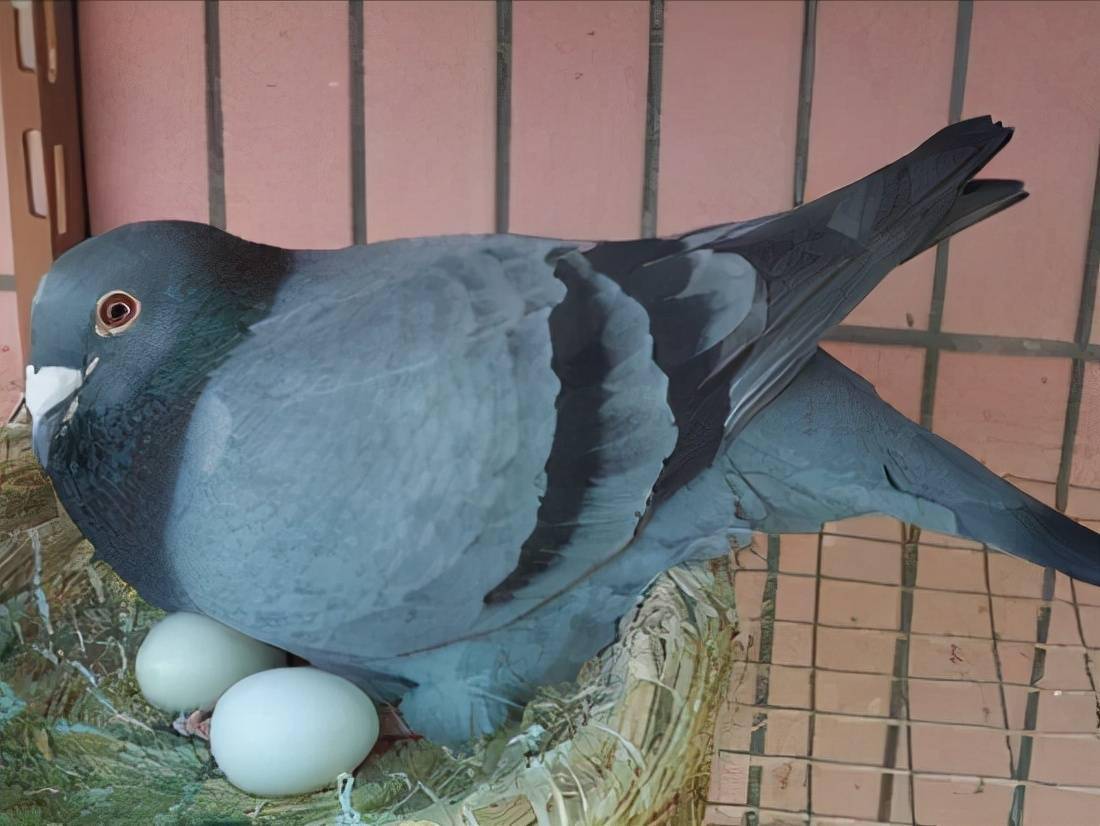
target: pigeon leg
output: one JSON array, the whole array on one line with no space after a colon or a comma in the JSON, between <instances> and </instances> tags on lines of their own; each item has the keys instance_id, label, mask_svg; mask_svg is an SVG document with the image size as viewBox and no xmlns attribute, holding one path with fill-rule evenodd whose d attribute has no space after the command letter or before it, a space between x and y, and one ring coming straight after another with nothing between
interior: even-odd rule
<instances>
[{"instance_id":1,"label":"pigeon leg","mask_svg":"<svg viewBox=\"0 0 1100 826\"><path fill-rule=\"evenodd\" d=\"M205 740L210 740L210 721L212 717L212 711L198 709L188 715L182 714L173 722L173 728L180 734L187 737L196 736Z\"/></svg>"},{"instance_id":2,"label":"pigeon leg","mask_svg":"<svg viewBox=\"0 0 1100 826\"><path fill-rule=\"evenodd\" d=\"M416 733L406 724L397 707L387 704L379 704L377 708L379 717L379 738L369 756L385 754L402 741L416 741L424 738Z\"/></svg>"}]
</instances>

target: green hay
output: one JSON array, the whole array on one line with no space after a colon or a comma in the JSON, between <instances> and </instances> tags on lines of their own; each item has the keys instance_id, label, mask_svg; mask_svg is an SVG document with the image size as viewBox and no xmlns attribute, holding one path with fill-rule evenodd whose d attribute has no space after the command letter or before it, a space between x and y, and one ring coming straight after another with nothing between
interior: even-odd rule
<instances>
[{"instance_id":1,"label":"green hay","mask_svg":"<svg viewBox=\"0 0 1100 826\"><path fill-rule=\"evenodd\" d=\"M134 655L145 633L163 614L145 603L103 563L92 561L92 549L67 520L27 451L27 428L16 424L0 431L0 826L135 824L159 826L202 824L354 824L356 816L342 810L334 789L303 797L263 800L236 790L219 772L204 741L176 734L170 717L144 703L133 676ZM545 688L527 707L522 720L456 754L423 741L403 742L359 768L349 801L363 824L430 822L463 826L697 823L709 774L713 722L730 674L733 621L729 573L725 562L677 569L657 582L635 614L623 620L619 642L587 665L575 684Z\"/></svg>"}]
</instances>

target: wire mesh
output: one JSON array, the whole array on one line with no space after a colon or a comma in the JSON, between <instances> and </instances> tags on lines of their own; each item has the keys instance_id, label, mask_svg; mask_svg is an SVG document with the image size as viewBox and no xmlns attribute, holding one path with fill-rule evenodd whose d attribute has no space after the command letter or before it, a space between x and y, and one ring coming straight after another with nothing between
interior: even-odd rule
<instances>
[{"instance_id":1,"label":"wire mesh","mask_svg":"<svg viewBox=\"0 0 1100 826\"><path fill-rule=\"evenodd\" d=\"M741 620L738 655L727 701L718 725L707 824L866 823L959 825L1092 823L1100 796L1100 703L1092 667L1100 641L1100 590L971 542L918 531L891 519L873 517L826 525L818 536L761 537L756 549L738 552L735 585Z\"/></svg>"}]
</instances>

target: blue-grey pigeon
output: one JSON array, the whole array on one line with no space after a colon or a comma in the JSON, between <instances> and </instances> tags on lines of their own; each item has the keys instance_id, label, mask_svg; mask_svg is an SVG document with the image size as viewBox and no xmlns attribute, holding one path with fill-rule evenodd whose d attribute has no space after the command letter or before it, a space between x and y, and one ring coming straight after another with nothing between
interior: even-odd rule
<instances>
[{"instance_id":1,"label":"blue-grey pigeon","mask_svg":"<svg viewBox=\"0 0 1100 826\"><path fill-rule=\"evenodd\" d=\"M379 699L397 702L413 729L446 744L495 728L542 683L573 678L582 663L613 639L616 624L656 575L682 561L722 555L754 531L816 531L823 521L875 512L976 539L1092 583L1100 582L1099 537L996 477L973 459L889 408L868 383L817 349L821 335L847 315L890 270L938 241L1026 197L1020 182L973 178L1008 141L1012 130L983 116L944 128L907 156L853 184L789 212L658 239L595 243L505 235L417 238L330 251L295 251L251 243L202 224L161 221L125 226L80 244L57 261L36 296L27 395L35 449L70 514L104 559L148 601L169 610L198 611L357 682Z\"/></svg>"}]
</instances>

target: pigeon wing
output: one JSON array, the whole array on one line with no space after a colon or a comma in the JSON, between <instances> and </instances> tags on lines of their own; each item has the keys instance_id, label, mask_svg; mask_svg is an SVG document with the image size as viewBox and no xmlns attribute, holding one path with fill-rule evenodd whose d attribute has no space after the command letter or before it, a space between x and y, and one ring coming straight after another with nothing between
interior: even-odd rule
<instances>
[{"instance_id":1,"label":"pigeon wing","mask_svg":"<svg viewBox=\"0 0 1100 826\"><path fill-rule=\"evenodd\" d=\"M505 237L465 237L393 242L335 252L300 253L270 312L208 378L187 434L168 538L177 572L197 607L237 628L295 651L355 649L361 657L398 653L440 641L479 610L487 582L499 581L514 567L519 548L535 524L554 427L559 381L552 370L548 318L565 289L552 275L557 242Z\"/></svg>"}]
</instances>

